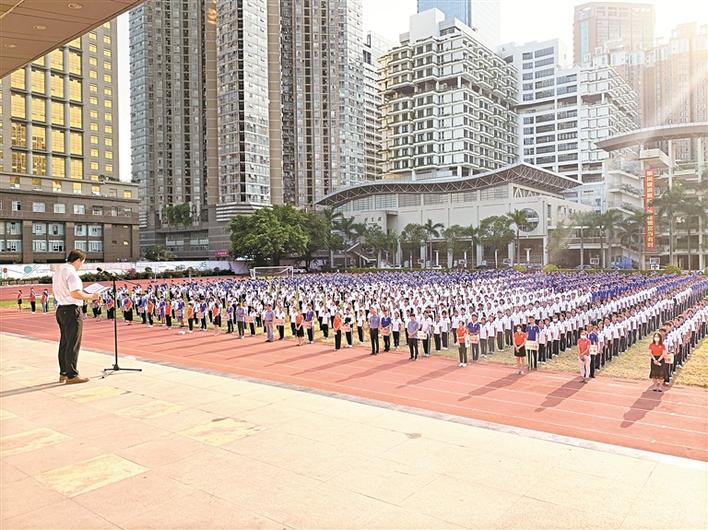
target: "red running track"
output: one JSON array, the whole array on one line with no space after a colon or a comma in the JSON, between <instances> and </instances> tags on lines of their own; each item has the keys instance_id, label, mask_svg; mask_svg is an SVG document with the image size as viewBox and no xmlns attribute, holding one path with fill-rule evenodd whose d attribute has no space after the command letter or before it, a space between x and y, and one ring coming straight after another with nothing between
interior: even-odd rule
<instances>
[{"instance_id":1,"label":"red running track","mask_svg":"<svg viewBox=\"0 0 708 530\"><path fill-rule=\"evenodd\" d=\"M297 346L293 340L265 344L261 335L241 341L228 334L215 335L211 332L180 335L174 330L158 327L148 328L136 323L130 327L119 321L121 354L193 368L200 368L307 387L518 427L700 460L708 462L708 390L688 387L674 387L663 393L651 392L649 381L632 381L601 377L583 385L575 375L544 370L520 376L510 366L483 362L460 369L452 359L437 356L410 361L407 350L372 356L362 346L338 351L324 344ZM58 341L58 329L53 317L0 309L0 331ZM113 350L112 323L88 320L84 325L83 348L109 352Z\"/></svg>"}]
</instances>

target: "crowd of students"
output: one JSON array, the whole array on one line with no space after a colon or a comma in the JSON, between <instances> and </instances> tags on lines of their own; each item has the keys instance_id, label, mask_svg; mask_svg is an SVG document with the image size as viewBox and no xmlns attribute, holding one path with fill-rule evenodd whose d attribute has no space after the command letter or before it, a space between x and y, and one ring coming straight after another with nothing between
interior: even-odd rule
<instances>
[{"instance_id":1,"label":"crowd of students","mask_svg":"<svg viewBox=\"0 0 708 530\"><path fill-rule=\"evenodd\" d=\"M333 335L335 350L363 343L367 334L372 356L389 350L407 346L411 360L453 347L458 350L460 367L505 350L513 350L519 375L571 349L576 349L581 377L584 382L646 335L660 333L665 352L661 358L662 379L668 382L706 332L708 279L698 273L683 276L610 273L590 274L582 273L524 274L506 270L471 273L411 273L319 274L267 280L240 279L155 281L144 287L122 284L115 300L110 292L83 309L97 319L105 309L108 319L115 318L117 308L128 326L136 320L148 327L178 328L183 333L214 331L233 334L239 339L256 335L261 327L270 341L285 339L287 329L300 345ZM46 290L42 294L43 311L49 296Z\"/></svg>"}]
</instances>

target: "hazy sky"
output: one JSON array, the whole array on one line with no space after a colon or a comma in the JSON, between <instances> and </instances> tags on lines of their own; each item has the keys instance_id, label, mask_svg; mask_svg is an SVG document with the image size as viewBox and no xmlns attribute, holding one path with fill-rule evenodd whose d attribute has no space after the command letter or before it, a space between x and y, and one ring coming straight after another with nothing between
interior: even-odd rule
<instances>
[{"instance_id":1,"label":"hazy sky","mask_svg":"<svg viewBox=\"0 0 708 530\"><path fill-rule=\"evenodd\" d=\"M501 43L513 41L520 43L535 40L543 40L557 37L564 41L572 55L572 27L574 6L585 2L581 0L498 0L500 4L501 32ZM128 14L124 14L118 19L119 47L118 59L120 150L120 175L123 180L130 180L130 100ZM374 31L397 43L399 34L408 31L408 17L416 12L417 0L362 0L364 13L364 29ZM656 37L668 36L673 28L680 23L694 21L708 23L708 3L703 0L659 0L654 2L656 13Z\"/></svg>"}]
</instances>

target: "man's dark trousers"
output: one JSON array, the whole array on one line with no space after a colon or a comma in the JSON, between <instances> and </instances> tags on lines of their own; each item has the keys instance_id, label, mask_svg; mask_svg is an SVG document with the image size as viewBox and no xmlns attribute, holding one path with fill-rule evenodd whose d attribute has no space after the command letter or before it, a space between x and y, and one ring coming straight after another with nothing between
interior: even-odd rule
<instances>
[{"instance_id":1,"label":"man's dark trousers","mask_svg":"<svg viewBox=\"0 0 708 530\"><path fill-rule=\"evenodd\" d=\"M73 378L78 375L77 362L81 344L83 322L81 308L76 305L62 305L57 308L55 315L60 328L60 338L58 354L58 358L60 369L60 374L65 375L69 378Z\"/></svg>"}]
</instances>

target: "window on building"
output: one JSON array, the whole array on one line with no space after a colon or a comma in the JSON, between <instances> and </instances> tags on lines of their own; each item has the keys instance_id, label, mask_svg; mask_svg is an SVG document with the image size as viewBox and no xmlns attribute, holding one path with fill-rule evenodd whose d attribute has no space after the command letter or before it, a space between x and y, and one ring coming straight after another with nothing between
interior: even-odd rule
<instances>
[{"instance_id":1,"label":"window on building","mask_svg":"<svg viewBox=\"0 0 708 530\"><path fill-rule=\"evenodd\" d=\"M11 211L15 212L20 211L22 210L22 206L21 201L12 201L11 204Z\"/></svg>"},{"instance_id":2,"label":"window on building","mask_svg":"<svg viewBox=\"0 0 708 530\"><path fill-rule=\"evenodd\" d=\"M129 217L132 216L132 208L124 208L124 215Z\"/></svg>"},{"instance_id":3,"label":"window on building","mask_svg":"<svg viewBox=\"0 0 708 530\"><path fill-rule=\"evenodd\" d=\"M57 193L62 191L62 182L58 180L53 180L52 184L52 188L53 192L57 192Z\"/></svg>"},{"instance_id":4,"label":"window on building","mask_svg":"<svg viewBox=\"0 0 708 530\"><path fill-rule=\"evenodd\" d=\"M55 214L65 214L66 212L66 205L62 203L55 203L53 206L53 210Z\"/></svg>"},{"instance_id":5,"label":"window on building","mask_svg":"<svg viewBox=\"0 0 708 530\"><path fill-rule=\"evenodd\" d=\"M105 158L109 160L111 160L113 158L113 154L112 151L108 150L106 150L105 153Z\"/></svg>"},{"instance_id":6,"label":"window on building","mask_svg":"<svg viewBox=\"0 0 708 530\"><path fill-rule=\"evenodd\" d=\"M89 101L90 105L95 106L99 105L98 104L98 98L95 96L90 96Z\"/></svg>"},{"instance_id":7,"label":"window on building","mask_svg":"<svg viewBox=\"0 0 708 530\"><path fill-rule=\"evenodd\" d=\"M83 134L78 132L70 132L70 154L79 156L83 155Z\"/></svg>"},{"instance_id":8,"label":"window on building","mask_svg":"<svg viewBox=\"0 0 708 530\"><path fill-rule=\"evenodd\" d=\"M36 213L45 213L46 209L46 207L45 203L41 202L33 202L32 205L32 211Z\"/></svg>"},{"instance_id":9,"label":"window on building","mask_svg":"<svg viewBox=\"0 0 708 530\"><path fill-rule=\"evenodd\" d=\"M81 80L72 78L69 78L69 90L70 100L78 102L83 102L82 93L82 87Z\"/></svg>"},{"instance_id":10,"label":"window on building","mask_svg":"<svg viewBox=\"0 0 708 530\"><path fill-rule=\"evenodd\" d=\"M83 128L82 115L82 108L78 106L70 105L70 126L73 128Z\"/></svg>"},{"instance_id":11,"label":"window on building","mask_svg":"<svg viewBox=\"0 0 708 530\"><path fill-rule=\"evenodd\" d=\"M52 97L60 98L64 98L64 76L60 75L61 74L52 73L50 79L50 89Z\"/></svg>"},{"instance_id":12,"label":"window on building","mask_svg":"<svg viewBox=\"0 0 708 530\"><path fill-rule=\"evenodd\" d=\"M73 208L75 216L76 215L85 215L85 205L81 204L74 204Z\"/></svg>"},{"instance_id":13,"label":"window on building","mask_svg":"<svg viewBox=\"0 0 708 530\"><path fill-rule=\"evenodd\" d=\"M91 122L89 127L91 131L97 132L99 129L98 124L94 122Z\"/></svg>"},{"instance_id":14,"label":"window on building","mask_svg":"<svg viewBox=\"0 0 708 530\"><path fill-rule=\"evenodd\" d=\"M50 68L62 71L64 68L64 57L63 48L59 48L50 52L49 56L50 62Z\"/></svg>"},{"instance_id":15,"label":"window on building","mask_svg":"<svg viewBox=\"0 0 708 530\"><path fill-rule=\"evenodd\" d=\"M89 241L88 244L88 252L103 252L103 242L101 241Z\"/></svg>"},{"instance_id":16,"label":"window on building","mask_svg":"<svg viewBox=\"0 0 708 530\"><path fill-rule=\"evenodd\" d=\"M12 171L18 173L27 173L27 153L21 152L13 151L11 157L11 163Z\"/></svg>"},{"instance_id":17,"label":"window on building","mask_svg":"<svg viewBox=\"0 0 708 530\"><path fill-rule=\"evenodd\" d=\"M12 93L11 96L11 117L15 118L26 119L26 99L24 95Z\"/></svg>"},{"instance_id":18,"label":"window on building","mask_svg":"<svg viewBox=\"0 0 708 530\"><path fill-rule=\"evenodd\" d=\"M104 141L104 145L107 147L112 147L113 143L111 138L105 138Z\"/></svg>"},{"instance_id":19,"label":"window on building","mask_svg":"<svg viewBox=\"0 0 708 530\"><path fill-rule=\"evenodd\" d=\"M104 87L104 95L110 97L112 96L112 88L110 87Z\"/></svg>"},{"instance_id":20,"label":"window on building","mask_svg":"<svg viewBox=\"0 0 708 530\"><path fill-rule=\"evenodd\" d=\"M63 240L49 240L48 244L49 250L49 252L62 252L62 254L65 250L65 244Z\"/></svg>"},{"instance_id":21,"label":"window on building","mask_svg":"<svg viewBox=\"0 0 708 530\"><path fill-rule=\"evenodd\" d=\"M21 90L26 90L26 84L25 80L26 73L24 67L14 71L11 75L11 88Z\"/></svg>"},{"instance_id":22,"label":"window on building","mask_svg":"<svg viewBox=\"0 0 708 530\"><path fill-rule=\"evenodd\" d=\"M25 124L18 122L13 121L11 124L11 143L12 147L16 147L27 148L27 130Z\"/></svg>"},{"instance_id":23,"label":"window on building","mask_svg":"<svg viewBox=\"0 0 708 530\"><path fill-rule=\"evenodd\" d=\"M46 128L36 125L32 125L32 146L33 150L46 150L47 145L46 142Z\"/></svg>"},{"instance_id":24,"label":"window on building","mask_svg":"<svg viewBox=\"0 0 708 530\"><path fill-rule=\"evenodd\" d=\"M32 92L42 94L46 94L46 74L44 70L35 69L31 69Z\"/></svg>"},{"instance_id":25,"label":"window on building","mask_svg":"<svg viewBox=\"0 0 708 530\"><path fill-rule=\"evenodd\" d=\"M51 102L52 116L52 124L57 125L63 126L65 123L64 108L64 104L60 102L53 101Z\"/></svg>"},{"instance_id":26,"label":"window on building","mask_svg":"<svg viewBox=\"0 0 708 530\"><path fill-rule=\"evenodd\" d=\"M83 179L83 161L79 159L71 159L70 166L70 177L73 179Z\"/></svg>"},{"instance_id":27,"label":"window on building","mask_svg":"<svg viewBox=\"0 0 708 530\"><path fill-rule=\"evenodd\" d=\"M9 238L6 242L6 251L9 252L22 252L22 247L21 240L9 240Z\"/></svg>"},{"instance_id":28,"label":"window on building","mask_svg":"<svg viewBox=\"0 0 708 530\"><path fill-rule=\"evenodd\" d=\"M105 164L105 172L108 173L112 173L113 171L113 165L111 164Z\"/></svg>"},{"instance_id":29,"label":"window on building","mask_svg":"<svg viewBox=\"0 0 708 530\"><path fill-rule=\"evenodd\" d=\"M33 240L32 243L32 248L33 252L47 252L47 241L45 240Z\"/></svg>"},{"instance_id":30,"label":"window on building","mask_svg":"<svg viewBox=\"0 0 708 530\"><path fill-rule=\"evenodd\" d=\"M99 152L97 148L91 148L90 151L90 156L96 158L99 156Z\"/></svg>"},{"instance_id":31,"label":"window on building","mask_svg":"<svg viewBox=\"0 0 708 530\"><path fill-rule=\"evenodd\" d=\"M52 152L65 153L65 132L61 130L57 129L51 129L52 139Z\"/></svg>"},{"instance_id":32,"label":"window on building","mask_svg":"<svg viewBox=\"0 0 708 530\"><path fill-rule=\"evenodd\" d=\"M127 190L123 191L123 198L126 199L132 199L133 197L133 192L130 190Z\"/></svg>"},{"instance_id":33,"label":"window on building","mask_svg":"<svg viewBox=\"0 0 708 530\"><path fill-rule=\"evenodd\" d=\"M71 50L69 52L69 73L76 75L82 75L81 58L81 54L75 51Z\"/></svg>"},{"instance_id":34,"label":"window on building","mask_svg":"<svg viewBox=\"0 0 708 530\"><path fill-rule=\"evenodd\" d=\"M88 251L87 241L83 240L76 240L74 243L74 247L79 250L86 252Z\"/></svg>"},{"instance_id":35,"label":"window on building","mask_svg":"<svg viewBox=\"0 0 708 530\"><path fill-rule=\"evenodd\" d=\"M6 234L9 235L15 235L13 236L21 235L21 222L7 222L6 225Z\"/></svg>"},{"instance_id":36,"label":"window on building","mask_svg":"<svg viewBox=\"0 0 708 530\"><path fill-rule=\"evenodd\" d=\"M102 225L95 224L93 225L89 225L88 228L88 233L89 237L102 237Z\"/></svg>"},{"instance_id":37,"label":"window on building","mask_svg":"<svg viewBox=\"0 0 708 530\"><path fill-rule=\"evenodd\" d=\"M100 194L100 186L98 185L92 185L91 187L91 191L92 195L97 196L101 195Z\"/></svg>"},{"instance_id":38,"label":"window on building","mask_svg":"<svg viewBox=\"0 0 708 530\"><path fill-rule=\"evenodd\" d=\"M42 179L40 178L35 178L37 177L33 178L32 179L32 186L34 190L39 190L41 187Z\"/></svg>"},{"instance_id":39,"label":"window on building","mask_svg":"<svg viewBox=\"0 0 708 530\"><path fill-rule=\"evenodd\" d=\"M32 234L35 235L46 235L47 233L47 227L46 223L37 222L33 222L32 225Z\"/></svg>"},{"instance_id":40,"label":"window on building","mask_svg":"<svg viewBox=\"0 0 708 530\"><path fill-rule=\"evenodd\" d=\"M107 111L104 115L105 122L106 121L112 122L112 113L108 112Z\"/></svg>"},{"instance_id":41,"label":"window on building","mask_svg":"<svg viewBox=\"0 0 708 530\"><path fill-rule=\"evenodd\" d=\"M66 158L59 156L52 156L52 176L57 177L66 178Z\"/></svg>"},{"instance_id":42,"label":"window on building","mask_svg":"<svg viewBox=\"0 0 708 530\"><path fill-rule=\"evenodd\" d=\"M103 214L103 207L101 206L93 206L92 209L92 214L98 216L102 216Z\"/></svg>"},{"instance_id":43,"label":"window on building","mask_svg":"<svg viewBox=\"0 0 708 530\"><path fill-rule=\"evenodd\" d=\"M95 53L97 52L97 48L95 44L91 43L89 45L89 52L91 53Z\"/></svg>"},{"instance_id":44,"label":"window on building","mask_svg":"<svg viewBox=\"0 0 708 530\"><path fill-rule=\"evenodd\" d=\"M74 225L74 235L78 237L86 237L87 233L87 225L83 224L78 224L78 223Z\"/></svg>"},{"instance_id":45,"label":"window on building","mask_svg":"<svg viewBox=\"0 0 708 530\"><path fill-rule=\"evenodd\" d=\"M44 176L47 175L47 157L44 155L35 154L32 155L32 174L36 175L40 175Z\"/></svg>"},{"instance_id":46,"label":"window on building","mask_svg":"<svg viewBox=\"0 0 708 530\"><path fill-rule=\"evenodd\" d=\"M32 121L46 122L46 104L44 99L33 97L32 100Z\"/></svg>"}]
</instances>

